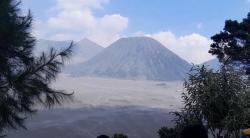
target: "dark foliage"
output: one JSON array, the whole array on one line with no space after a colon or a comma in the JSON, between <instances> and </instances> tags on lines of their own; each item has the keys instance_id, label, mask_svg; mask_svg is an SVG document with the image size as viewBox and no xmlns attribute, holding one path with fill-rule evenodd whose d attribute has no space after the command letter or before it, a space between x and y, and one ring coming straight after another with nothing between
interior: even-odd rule
<instances>
[{"instance_id":1,"label":"dark foliage","mask_svg":"<svg viewBox=\"0 0 250 138\"><path fill-rule=\"evenodd\" d=\"M123 134L113 134L115 135L111 138L127 138L129 137Z\"/></svg>"},{"instance_id":2,"label":"dark foliage","mask_svg":"<svg viewBox=\"0 0 250 138\"><path fill-rule=\"evenodd\" d=\"M163 127L158 131L158 136L159 134L160 138L179 138L179 132L175 129L177 128L173 128Z\"/></svg>"},{"instance_id":3,"label":"dark foliage","mask_svg":"<svg viewBox=\"0 0 250 138\"><path fill-rule=\"evenodd\" d=\"M226 136L227 137L238 137L240 133L240 129L246 127L248 121L249 111L249 102L248 81L242 78L242 73L236 71L230 66L222 66L221 69L215 72L206 68L207 67L201 66L203 67L194 67L191 71L188 78L185 82L184 85L186 92L184 92L182 97L184 101L185 106L182 111L177 121L182 123L185 118L189 120L194 123L203 124L207 127L214 137Z\"/></svg>"},{"instance_id":4,"label":"dark foliage","mask_svg":"<svg viewBox=\"0 0 250 138\"><path fill-rule=\"evenodd\" d=\"M180 138L208 138L208 134L206 128L204 126L200 125L190 125L186 127L185 127L180 134Z\"/></svg>"},{"instance_id":5,"label":"dark foliage","mask_svg":"<svg viewBox=\"0 0 250 138\"><path fill-rule=\"evenodd\" d=\"M226 20L224 30L210 38L214 41L211 45L210 53L217 56L221 62L228 64L229 63L242 64L244 69L245 69L247 75L250 75L250 12L247 17L241 22L239 22L235 20Z\"/></svg>"},{"instance_id":6,"label":"dark foliage","mask_svg":"<svg viewBox=\"0 0 250 138\"><path fill-rule=\"evenodd\" d=\"M165 129L165 136L172 134L174 130L178 133L182 132L182 130L191 125L196 125L205 126L214 138L224 137L231 138L240 138L240 129L249 127L249 113L250 109L249 102L250 97L249 90L249 81L241 76L245 73L239 72L234 70L234 68L228 65L229 66L222 66L220 70L215 71L208 69L204 66L200 67L196 66L192 68L187 79L184 83L185 92L183 92L182 97L184 103L184 107L181 111L175 112L175 120L174 118L175 125L174 129L170 129Z\"/></svg>"},{"instance_id":7,"label":"dark foliage","mask_svg":"<svg viewBox=\"0 0 250 138\"><path fill-rule=\"evenodd\" d=\"M27 16L22 16L18 7L20 3L14 0L1 0L0 3L0 133L2 133L9 128L13 128L15 129L21 127L25 128L24 121L29 115L35 112L34 106L40 103L41 104L47 107L51 107L56 104L60 104L65 99L70 99L72 94L68 94L61 90L54 90L50 85L52 81L56 79L58 73L59 73L64 62L71 54L72 43L68 48L58 52L53 49L48 53L44 53L39 57L34 57L33 53L33 48L35 44L35 40L30 33L32 24L32 17L30 11Z\"/></svg>"},{"instance_id":8,"label":"dark foliage","mask_svg":"<svg viewBox=\"0 0 250 138\"><path fill-rule=\"evenodd\" d=\"M96 138L110 138L110 137L105 135L101 135Z\"/></svg>"}]
</instances>

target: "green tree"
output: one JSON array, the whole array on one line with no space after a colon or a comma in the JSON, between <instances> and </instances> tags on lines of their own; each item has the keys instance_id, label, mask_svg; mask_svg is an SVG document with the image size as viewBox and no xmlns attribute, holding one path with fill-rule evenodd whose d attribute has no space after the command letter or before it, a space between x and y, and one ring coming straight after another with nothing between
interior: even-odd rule
<instances>
[{"instance_id":1,"label":"green tree","mask_svg":"<svg viewBox=\"0 0 250 138\"><path fill-rule=\"evenodd\" d=\"M215 71L208 69L204 66L200 67L196 66L191 69L188 78L184 83L185 90L182 94L182 98L184 103L184 107L179 112L175 112L175 119L173 120L175 123L175 128L171 129L167 128L167 129L162 128L160 136L163 137L170 138L174 131L179 134L183 128L189 125L201 125L205 126L214 138L226 137L227 138L239 138L241 129L249 127L250 103L249 85L248 85L250 81L241 76L245 73L242 71L235 71L233 67L229 66L222 66L220 70Z\"/></svg>"},{"instance_id":2,"label":"green tree","mask_svg":"<svg viewBox=\"0 0 250 138\"><path fill-rule=\"evenodd\" d=\"M189 74L189 78L185 81L184 86L186 90L182 96L185 106L182 110L182 113L190 116L199 123L199 122L206 126L215 138L219 138L221 136L238 138L240 134L240 130L248 125L249 111L249 98L250 98L248 90L248 80L243 79L241 73L235 71L232 67L228 66L222 66L221 69L215 72L206 68L205 65L201 67L194 67Z\"/></svg>"},{"instance_id":3,"label":"green tree","mask_svg":"<svg viewBox=\"0 0 250 138\"><path fill-rule=\"evenodd\" d=\"M243 22L239 22L235 20L226 20L224 30L217 34L211 37L213 41L209 52L214 55L217 55L218 59L222 62L227 63L241 64L245 70L247 75L249 75L250 73L250 12L245 19L244 17ZM250 76L249 76L249 78L250 80Z\"/></svg>"},{"instance_id":4,"label":"green tree","mask_svg":"<svg viewBox=\"0 0 250 138\"><path fill-rule=\"evenodd\" d=\"M39 57L35 57L32 52L35 44L35 40L31 34L32 17L29 11L28 16L21 16L19 7L20 3L14 0L1 0L0 3L0 134L5 133L10 127L15 129L21 127L25 128L24 121L29 115L35 112L34 106L40 103L41 104L47 107L51 107L56 104L60 104L64 99L70 99L72 94L68 94L61 90L52 89L50 85L53 80L55 80L63 65L65 60L71 55L72 44L67 48L58 52L53 49L48 53L44 53Z\"/></svg>"}]
</instances>

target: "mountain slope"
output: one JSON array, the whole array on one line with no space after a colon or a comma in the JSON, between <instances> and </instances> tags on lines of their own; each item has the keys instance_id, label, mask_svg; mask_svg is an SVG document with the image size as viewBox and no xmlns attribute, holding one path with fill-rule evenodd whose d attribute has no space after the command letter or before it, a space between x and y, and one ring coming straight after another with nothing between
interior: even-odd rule
<instances>
[{"instance_id":1,"label":"mountain slope","mask_svg":"<svg viewBox=\"0 0 250 138\"><path fill-rule=\"evenodd\" d=\"M35 54L38 55L42 53L40 52L48 51L50 48L61 49L65 48L70 45L71 41L58 41L48 40L40 39L36 41L36 45L34 51Z\"/></svg>"},{"instance_id":2,"label":"mountain slope","mask_svg":"<svg viewBox=\"0 0 250 138\"><path fill-rule=\"evenodd\" d=\"M97 55L93 58L79 66L78 71L72 72L73 76L77 76L81 75L90 76L107 77L125 79L131 79L154 80L179 80L184 78L186 74L190 67L188 63L166 48L162 44L155 40L151 38L145 37L133 37L129 38L123 38L117 41Z\"/></svg>"},{"instance_id":3,"label":"mountain slope","mask_svg":"<svg viewBox=\"0 0 250 138\"><path fill-rule=\"evenodd\" d=\"M220 68L220 64L221 64L217 58L213 59L212 59L201 64L202 65L204 65L208 67L208 68L215 69L216 70Z\"/></svg>"},{"instance_id":4,"label":"mountain slope","mask_svg":"<svg viewBox=\"0 0 250 138\"><path fill-rule=\"evenodd\" d=\"M85 38L85 39L82 40L78 42L73 43L75 44L73 48L73 55L70 61L70 63L74 64L78 63L82 63L82 62L87 60L98 54L99 52L103 50L103 47L102 47L95 43ZM54 48L58 50L65 48L70 45L71 41L60 41L44 40L40 39L42 40L38 40L36 44L35 50L34 50L36 55L53 47Z\"/></svg>"},{"instance_id":5,"label":"mountain slope","mask_svg":"<svg viewBox=\"0 0 250 138\"><path fill-rule=\"evenodd\" d=\"M75 55L73 56L76 56L72 58L75 58L75 63L82 63L83 61L87 61L89 59L93 57L103 50L104 48L101 46L93 42L88 39L85 38L75 44L74 50L73 50Z\"/></svg>"}]
</instances>

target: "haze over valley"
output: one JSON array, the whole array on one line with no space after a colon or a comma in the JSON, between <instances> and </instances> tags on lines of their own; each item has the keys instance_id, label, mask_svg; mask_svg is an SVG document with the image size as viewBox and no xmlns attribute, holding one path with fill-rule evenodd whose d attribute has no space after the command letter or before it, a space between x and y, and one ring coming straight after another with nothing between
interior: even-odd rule
<instances>
[{"instance_id":1,"label":"haze over valley","mask_svg":"<svg viewBox=\"0 0 250 138\"><path fill-rule=\"evenodd\" d=\"M165 47L160 42L148 37L132 37L130 38L123 38L115 42L105 49L90 40L85 39L75 43L73 50L75 54L59 76L58 80L54 83L54 87L58 89L63 89L69 92L74 91L74 101L57 107L53 110L40 110L31 120L27 121L29 131L20 131L12 132L8 137L15 138L31 138L35 135L39 138L45 137L50 138L61 137L59 138L76 137L88 137L90 138L103 133L112 134L118 132L125 133L132 138L139 138L147 136L149 138L156 138L159 127L172 125L169 112L181 109L181 92L183 92L182 84L186 74L192 65ZM70 44L70 41L57 41L39 40L37 43L37 54L46 49L38 49L43 46L52 47L58 50ZM71 130L68 136L60 132Z\"/></svg>"}]
</instances>

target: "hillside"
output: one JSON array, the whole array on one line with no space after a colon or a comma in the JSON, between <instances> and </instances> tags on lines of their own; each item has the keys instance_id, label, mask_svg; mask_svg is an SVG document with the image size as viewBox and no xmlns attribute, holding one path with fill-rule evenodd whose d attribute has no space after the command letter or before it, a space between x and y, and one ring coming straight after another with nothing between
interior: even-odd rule
<instances>
[{"instance_id":1,"label":"hillside","mask_svg":"<svg viewBox=\"0 0 250 138\"><path fill-rule=\"evenodd\" d=\"M203 65L208 66L206 67L213 69L217 69L215 70L219 69L220 65L220 63L218 59L216 58L214 59L210 59L212 60L207 61L200 65Z\"/></svg>"},{"instance_id":2,"label":"hillside","mask_svg":"<svg viewBox=\"0 0 250 138\"><path fill-rule=\"evenodd\" d=\"M80 65L73 71L71 73L72 76L92 76L103 77L124 79L147 80L162 80L167 81L178 80L182 80L185 76L191 65L185 61L169 50L160 43L152 38L144 37L132 37L130 38L123 38L117 41L88 61Z\"/></svg>"},{"instance_id":3,"label":"hillside","mask_svg":"<svg viewBox=\"0 0 250 138\"><path fill-rule=\"evenodd\" d=\"M91 58L96 55L101 51L103 50L103 47L85 38L78 42L74 42L73 52L73 56L70 61L71 64L81 63ZM36 46L34 52L37 55L44 51L48 51L50 48L54 48L58 50L65 48L70 45L71 41L61 41L45 40L41 39L36 42Z\"/></svg>"}]
</instances>

